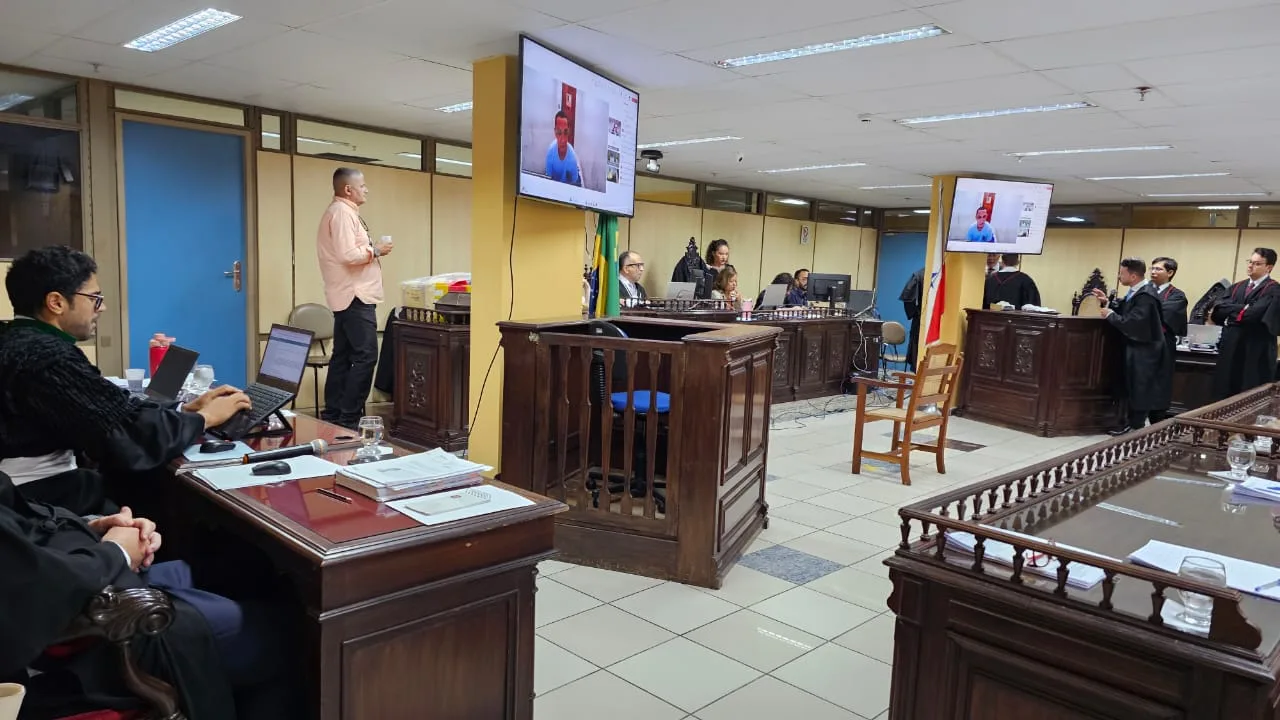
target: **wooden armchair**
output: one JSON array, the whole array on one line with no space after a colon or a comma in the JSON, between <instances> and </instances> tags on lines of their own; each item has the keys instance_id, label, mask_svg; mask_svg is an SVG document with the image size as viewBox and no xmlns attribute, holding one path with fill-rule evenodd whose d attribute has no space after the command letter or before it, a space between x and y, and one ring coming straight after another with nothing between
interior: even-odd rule
<instances>
[{"instance_id":1,"label":"wooden armchair","mask_svg":"<svg viewBox=\"0 0 1280 720\"><path fill-rule=\"evenodd\" d=\"M854 434L852 473L859 474L863 457L895 462L900 466L902 483L910 486L909 456L912 449L935 453L937 472L945 474L944 452L952 398L963 360L955 345L936 343L929 346L915 373L893 372L896 382L859 378ZM890 453L879 453L863 450L864 424L879 420L892 421L893 427ZM896 390L893 407L867 407L867 387L876 387ZM935 426L939 427L936 445L912 442L913 432ZM929 406L936 406L936 412L922 410Z\"/></svg>"},{"instance_id":2,"label":"wooden armchair","mask_svg":"<svg viewBox=\"0 0 1280 720\"><path fill-rule=\"evenodd\" d=\"M174 608L168 595L159 590L147 588L120 590L108 586L91 600L58 645L46 651L46 658L54 659L71 655L93 641L105 641L115 645L120 657L121 671L126 687L145 702L146 709L140 712L107 710L82 714L63 720L124 720L131 718L150 720L186 720L180 709L175 689L167 683L143 672L138 668L131 644L137 637L157 635L166 631L174 621Z\"/></svg>"}]
</instances>

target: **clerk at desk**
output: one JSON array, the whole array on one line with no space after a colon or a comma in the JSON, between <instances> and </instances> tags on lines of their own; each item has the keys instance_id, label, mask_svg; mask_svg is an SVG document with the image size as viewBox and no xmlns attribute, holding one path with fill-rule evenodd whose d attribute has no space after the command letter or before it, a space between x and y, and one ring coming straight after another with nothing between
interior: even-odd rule
<instances>
[{"instance_id":1,"label":"clerk at desk","mask_svg":"<svg viewBox=\"0 0 1280 720\"><path fill-rule=\"evenodd\" d=\"M1001 258L1001 266L998 271L990 274L986 278L981 309L989 309L992 304L1003 301L1012 305L1017 310L1028 304L1039 306L1041 302L1040 294L1034 280L1020 270L1020 256L1016 254L1004 254Z\"/></svg>"}]
</instances>

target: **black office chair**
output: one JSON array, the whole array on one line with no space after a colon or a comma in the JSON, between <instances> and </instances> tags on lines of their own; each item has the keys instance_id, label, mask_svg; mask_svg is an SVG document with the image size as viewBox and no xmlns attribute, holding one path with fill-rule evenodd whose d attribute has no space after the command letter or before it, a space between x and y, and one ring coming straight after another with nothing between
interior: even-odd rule
<instances>
[{"instance_id":1,"label":"black office chair","mask_svg":"<svg viewBox=\"0 0 1280 720\"><path fill-rule=\"evenodd\" d=\"M630 479L632 498L644 497L649 459L647 452L647 415L650 410L651 399L654 406L653 411L661 417L670 413L670 396L667 392L633 391L631 403L636 415L635 438L633 442L633 463L635 475ZM628 403L628 391L610 392L614 380L626 384L628 366L625 352L615 350L612 379L605 378L605 349L594 349L592 353L590 372L593 398L603 413L607 402L616 422L624 418ZM627 338L626 333L612 323L602 320L593 320L588 323L590 333L604 337ZM592 491L593 507L599 507L599 482L605 471L601 469L588 471L588 489ZM665 480L655 480L654 497L656 511L666 513ZM628 479L609 467L609 491L611 495L621 493Z\"/></svg>"}]
</instances>

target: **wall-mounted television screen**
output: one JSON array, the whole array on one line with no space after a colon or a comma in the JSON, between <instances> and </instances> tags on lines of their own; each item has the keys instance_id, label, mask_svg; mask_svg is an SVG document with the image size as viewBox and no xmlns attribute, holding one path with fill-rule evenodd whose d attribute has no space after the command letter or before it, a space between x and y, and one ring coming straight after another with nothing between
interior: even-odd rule
<instances>
[{"instance_id":1,"label":"wall-mounted television screen","mask_svg":"<svg viewBox=\"0 0 1280 720\"><path fill-rule=\"evenodd\" d=\"M947 238L947 252L1041 254L1053 188L1053 184L1006 181L975 178L957 178Z\"/></svg>"},{"instance_id":2,"label":"wall-mounted television screen","mask_svg":"<svg viewBox=\"0 0 1280 720\"><path fill-rule=\"evenodd\" d=\"M519 191L520 195L628 217L634 215L634 190L639 94L598 74L527 37L521 35L520 154Z\"/></svg>"}]
</instances>

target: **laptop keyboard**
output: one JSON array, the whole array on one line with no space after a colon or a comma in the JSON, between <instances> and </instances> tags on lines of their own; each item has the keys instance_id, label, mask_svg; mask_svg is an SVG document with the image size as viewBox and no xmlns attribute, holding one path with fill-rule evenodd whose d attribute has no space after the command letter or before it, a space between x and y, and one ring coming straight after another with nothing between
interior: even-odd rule
<instances>
[{"instance_id":1,"label":"laptop keyboard","mask_svg":"<svg viewBox=\"0 0 1280 720\"><path fill-rule=\"evenodd\" d=\"M257 383L252 383L244 391L251 401L253 407L249 412L241 411L221 425L210 429L209 433L221 438L231 440L238 440L256 428L272 413L282 407L293 398L294 394L288 391Z\"/></svg>"}]
</instances>

